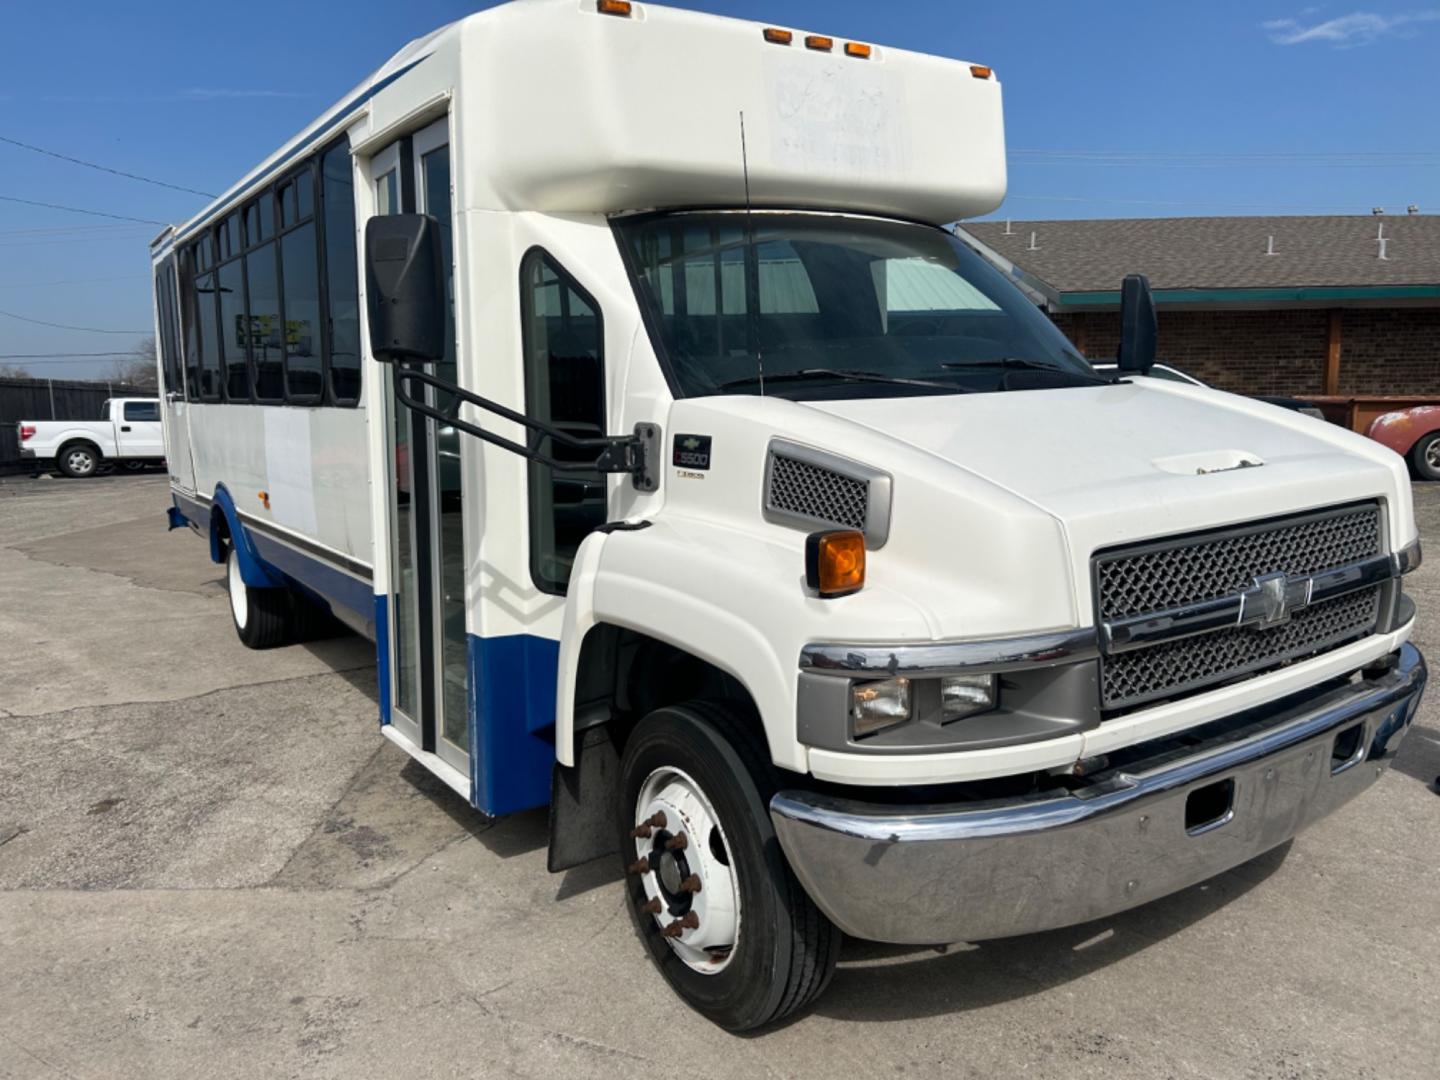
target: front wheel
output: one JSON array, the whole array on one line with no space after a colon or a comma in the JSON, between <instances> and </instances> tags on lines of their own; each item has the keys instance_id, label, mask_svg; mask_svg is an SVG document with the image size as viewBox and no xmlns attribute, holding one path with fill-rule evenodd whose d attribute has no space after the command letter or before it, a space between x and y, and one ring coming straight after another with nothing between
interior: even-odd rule
<instances>
[{"instance_id":1,"label":"front wheel","mask_svg":"<svg viewBox=\"0 0 1440 1080\"><path fill-rule=\"evenodd\" d=\"M263 649L288 644L291 639L289 613L289 595L284 588L251 588L244 582L237 553L232 543L227 556L227 587L234 626L241 642L251 649Z\"/></svg>"},{"instance_id":2,"label":"front wheel","mask_svg":"<svg viewBox=\"0 0 1440 1080\"><path fill-rule=\"evenodd\" d=\"M692 1007L727 1030L745 1030L776 1021L812 1001L828 984L838 956L840 934L808 897L786 862L767 812L776 787L776 774L753 718L726 703L694 702L655 710L639 724L627 742L622 763L619 808L620 851L627 870L626 889L633 923L651 958L675 991Z\"/></svg>"},{"instance_id":3,"label":"front wheel","mask_svg":"<svg viewBox=\"0 0 1440 1080\"><path fill-rule=\"evenodd\" d=\"M1418 476L1426 481L1440 481L1440 430L1422 437L1411 450L1411 462Z\"/></svg>"}]
</instances>

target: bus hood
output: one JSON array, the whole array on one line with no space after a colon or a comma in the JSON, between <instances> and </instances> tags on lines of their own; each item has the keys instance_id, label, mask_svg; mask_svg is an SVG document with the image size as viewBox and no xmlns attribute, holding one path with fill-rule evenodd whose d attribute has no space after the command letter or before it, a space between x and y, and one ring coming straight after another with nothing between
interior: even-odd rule
<instances>
[{"instance_id":1,"label":"bus hood","mask_svg":"<svg viewBox=\"0 0 1440 1080\"><path fill-rule=\"evenodd\" d=\"M1054 516L1068 535L1075 570L1083 581L1091 552L1113 544L1253 520L1309 508L1380 497L1388 501L1392 542L1404 543L1414 531L1404 462L1379 444L1322 421L1221 391L1139 379L1117 385L928 397L810 402L813 407L914 447L976 475Z\"/></svg>"}]
</instances>

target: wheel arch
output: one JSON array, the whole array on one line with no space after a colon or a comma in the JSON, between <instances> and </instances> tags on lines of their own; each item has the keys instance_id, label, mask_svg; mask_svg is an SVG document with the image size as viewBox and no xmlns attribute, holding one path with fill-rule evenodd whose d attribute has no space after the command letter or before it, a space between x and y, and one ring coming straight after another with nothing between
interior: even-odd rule
<instances>
[{"instance_id":1,"label":"wheel arch","mask_svg":"<svg viewBox=\"0 0 1440 1080\"><path fill-rule=\"evenodd\" d=\"M562 766L575 765L579 733L604 723L623 736L628 727L653 708L709 695L749 702L760 726L775 765L804 772L804 750L793 737L793 701L779 660L767 639L733 612L714 606L695 594L672 589L663 604L627 579L621 587L607 590L612 606L619 597L624 609L597 610L597 587L602 584L601 553L612 536L595 532L582 543L575 559L562 627L556 705L556 758ZM659 672L662 676L649 696L636 689L639 677ZM608 688L602 675L611 672Z\"/></svg>"},{"instance_id":2,"label":"wheel arch","mask_svg":"<svg viewBox=\"0 0 1440 1080\"><path fill-rule=\"evenodd\" d=\"M248 532L244 528L229 491L222 485L218 485L212 500L209 535L211 560L216 564L225 562L228 547L233 546L240 564L241 578L249 588L280 588L286 583L272 571L259 555Z\"/></svg>"},{"instance_id":3,"label":"wheel arch","mask_svg":"<svg viewBox=\"0 0 1440 1080\"><path fill-rule=\"evenodd\" d=\"M55 459L59 459L74 446L81 445L87 446L94 451L98 464L107 460L105 454L92 435L79 433L62 437L55 452Z\"/></svg>"}]
</instances>

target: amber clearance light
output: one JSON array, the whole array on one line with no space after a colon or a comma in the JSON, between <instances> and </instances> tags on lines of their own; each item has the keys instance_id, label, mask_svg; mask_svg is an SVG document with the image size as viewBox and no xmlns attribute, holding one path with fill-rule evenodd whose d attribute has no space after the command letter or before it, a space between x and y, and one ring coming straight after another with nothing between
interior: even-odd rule
<instances>
[{"instance_id":1,"label":"amber clearance light","mask_svg":"<svg viewBox=\"0 0 1440 1080\"><path fill-rule=\"evenodd\" d=\"M596 8L598 13L625 17L629 17L632 13L632 6L629 0L597 0Z\"/></svg>"},{"instance_id":2,"label":"amber clearance light","mask_svg":"<svg viewBox=\"0 0 1440 1080\"><path fill-rule=\"evenodd\" d=\"M862 532L851 530L816 532L806 538L806 583L823 598L832 598L851 594L861 589L865 582L865 541Z\"/></svg>"}]
</instances>

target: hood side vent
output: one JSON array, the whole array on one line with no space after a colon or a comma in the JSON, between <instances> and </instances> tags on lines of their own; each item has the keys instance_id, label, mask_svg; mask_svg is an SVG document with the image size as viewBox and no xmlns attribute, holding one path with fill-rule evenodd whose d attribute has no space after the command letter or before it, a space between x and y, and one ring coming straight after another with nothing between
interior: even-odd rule
<instances>
[{"instance_id":1,"label":"hood side vent","mask_svg":"<svg viewBox=\"0 0 1440 1080\"><path fill-rule=\"evenodd\" d=\"M888 475L837 455L774 439L767 455L763 505L764 518L775 523L810 529L827 526L854 529L865 534L868 548L880 548L888 537L891 479Z\"/></svg>"}]
</instances>

